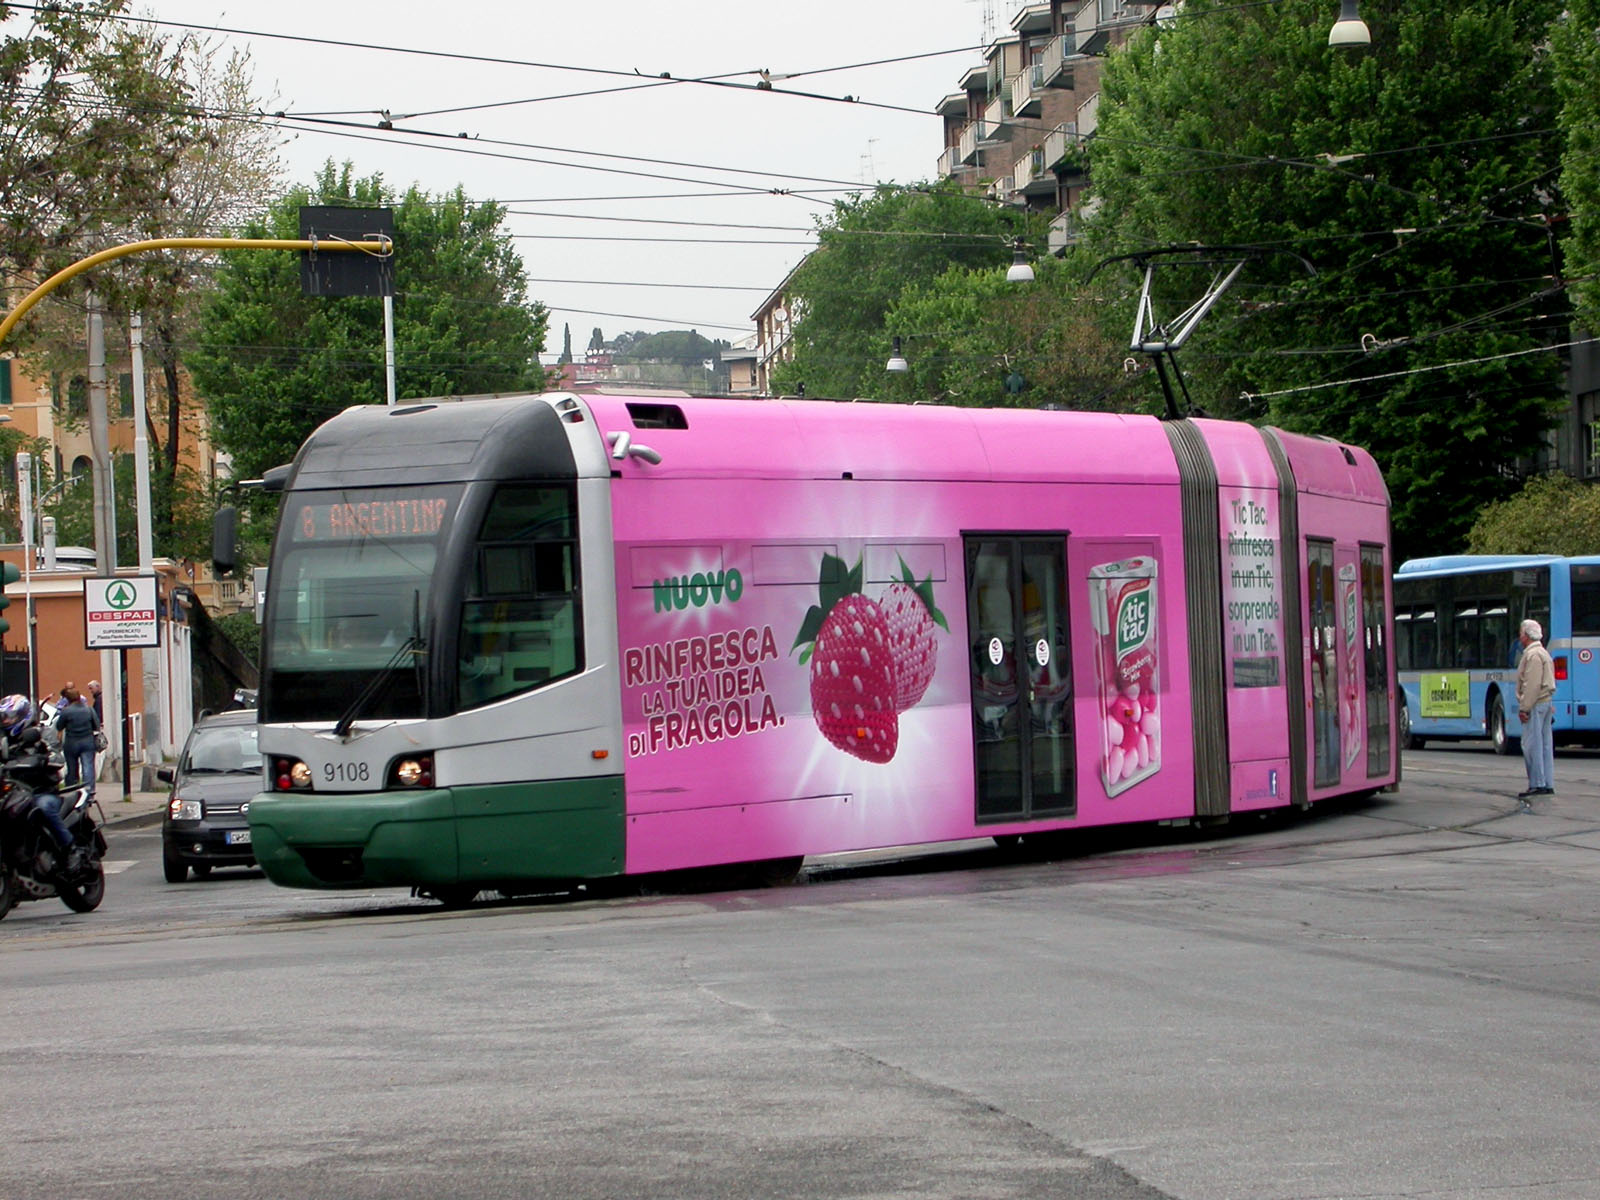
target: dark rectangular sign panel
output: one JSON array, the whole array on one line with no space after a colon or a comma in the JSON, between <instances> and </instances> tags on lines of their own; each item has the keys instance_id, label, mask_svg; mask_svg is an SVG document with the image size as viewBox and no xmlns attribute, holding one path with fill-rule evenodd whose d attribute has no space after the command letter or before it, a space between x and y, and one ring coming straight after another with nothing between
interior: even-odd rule
<instances>
[{"instance_id":1,"label":"dark rectangular sign panel","mask_svg":"<svg viewBox=\"0 0 1600 1200\"><path fill-rule=\"evenodd\" d=\"M301 251L302 293L314 296L390 296L394 294L393 257L347 251L323 252ZM373 240L380 234L393 240L393 214L390 208L360 208L329 206L302 206L300 210L300 239L360 241Z\"/></svg>"}]
</instances>

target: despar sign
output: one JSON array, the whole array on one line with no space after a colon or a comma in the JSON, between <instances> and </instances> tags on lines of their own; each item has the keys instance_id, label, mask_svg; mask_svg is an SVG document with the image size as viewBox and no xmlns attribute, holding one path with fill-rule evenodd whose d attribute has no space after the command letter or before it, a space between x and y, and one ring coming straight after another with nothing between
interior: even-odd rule
<instances>
[{"instance_id":1,"label":"despar sign","mask_svg":"<svg viewBox=\"0 0 1600 1200\"><path fill-rule=\"evenodd\" d=\"M157 606L157 581L155 576L142 577L93 578L84 580L85 644L90 649L153 647L159 645L159 626Z\"/></svg>"}]
</instances>

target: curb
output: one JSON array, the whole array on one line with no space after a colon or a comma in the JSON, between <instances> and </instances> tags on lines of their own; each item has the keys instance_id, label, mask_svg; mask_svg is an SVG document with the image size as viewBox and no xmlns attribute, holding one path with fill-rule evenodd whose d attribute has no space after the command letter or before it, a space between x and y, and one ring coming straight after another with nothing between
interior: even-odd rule
<instances>
[{"instance_id":1,"label":"curb","mask_svg":"<svg viewBox=\"0 0 1600 1200\"><path fill-rule=\"evenodd\" d=\"M107 812L101 828L140 828L161 824L163 815L160 810L117 815L113 812Z\"/></svg>"}]
</instances>

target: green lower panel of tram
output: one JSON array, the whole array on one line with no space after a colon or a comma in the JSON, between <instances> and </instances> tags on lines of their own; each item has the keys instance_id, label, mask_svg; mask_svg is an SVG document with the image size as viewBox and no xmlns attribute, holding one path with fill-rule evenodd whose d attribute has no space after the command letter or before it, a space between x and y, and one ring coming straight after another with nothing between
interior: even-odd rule
<instances>
[{"instance_id":1,"label":"green lower panel of tram","mask_svg":"<svg viewBox=\"0 0 1600 1200\"><path fill-rule=\"evenodd\" d=\"M620 775L595 778L378 793L266 793L254 798L248 812L255 858L268 877L280 885L307 888L415 886L595 878L620 874L624 867L624 785Z\"/></svg>"}]
</instances>

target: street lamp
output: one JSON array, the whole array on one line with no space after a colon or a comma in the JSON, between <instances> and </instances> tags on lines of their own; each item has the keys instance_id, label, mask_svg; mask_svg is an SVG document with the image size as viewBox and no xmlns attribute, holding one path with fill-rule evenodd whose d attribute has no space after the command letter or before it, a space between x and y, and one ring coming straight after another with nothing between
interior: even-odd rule
<instances>
[{"instance_id":1,"label":"street lamp","mask_svg":"<svg viewBox=\"0 0 1600 1200\"><path fill-rule=\"evenodd\" d=\"M1028 261L1021 236L1014 239L1014 252L1013 261L1007 272L1006 279L1008 283L1032 283L1035 278L1034 272ZM1354 0L1348 0L1353 4Z\"/></svg>"},{"instance_id":2,"label":"street lamp","mask_svg":"<svg viewBox=\"0 0 1600 1200\"><path fill-rule=\"evenodd\" d=\"M1328 38L1328 46L1348 46L1369 45L1371 41L1371 34L1365 23L1360 19L1357 9L1357 0L1341 0L1341 9L1338 21L1332 26Z\"/></svg>"},{"instance_id":3,"label":"street lamp","mask_svg":"<svg viewBox=\"0 0 1600 1200\"><path fill-rule=\"evenodd\" d=\"M894 336L892 342L892 353L885 366L885 370L890 373L909 373L909 364L902 352L902 340L900 336Z\"/></svg>"}]
</instances>

